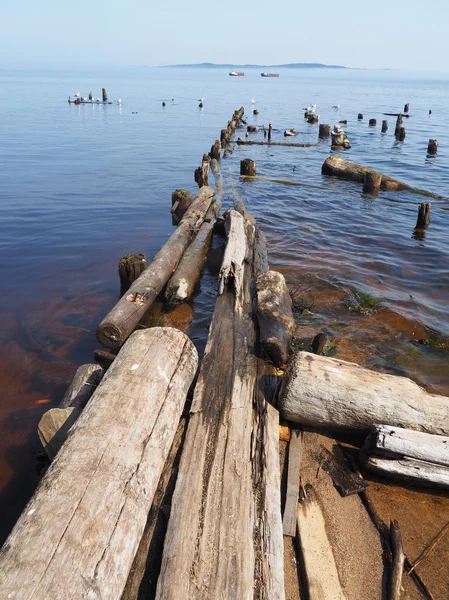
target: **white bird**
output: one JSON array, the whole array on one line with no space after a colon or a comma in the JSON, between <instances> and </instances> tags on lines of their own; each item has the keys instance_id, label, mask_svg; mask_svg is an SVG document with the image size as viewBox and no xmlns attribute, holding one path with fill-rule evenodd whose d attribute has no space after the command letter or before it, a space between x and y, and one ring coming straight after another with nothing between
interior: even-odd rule
<instances>
[{"instance_id":1,"label":"white bird","mask_svg":"<svg viewBox=\"0 0 449 600\"><path fill-rule=\"evenodd\" d=\"M121 104L121 98L120 98L116 100L117 105L118 104Z\"/></svg>"},{"instance_id":2,"label":"white bird","mask_svg":"<svg viewBox=\"0 0 449 600\"><path fill-rule=\"evenodd\" d=\"M204 98L200 98L199 100L198 98L198 102L203 102L204 100Z\"/></svg>"},{"instance_id":3,"label":"white bird","mask_svg":"<svg viewBox=\"0 0 449 600\"><path fill-rule=\"evenodd\" d=\"M101 99L99 98L98 97L96 101L97 103L101 102Z\"/></svg>"},{"instance_id":4,"label":"white bird","mask_svg":"<svg viewBox=\"0 0 449 600\"><path fill-rule=\"evenodd\" d=\"M251 101L251 104L255 104L256 102L255 98L254 100L253 98Z\"/></svg>"},{"instance_id":5,"label":"white bird","mask_svg":"<svg viewBox=\"0 0 449 600\"><path fill-rule=\"evenodd\" d=\"M307 112L311 113L315 113L316 109L316 104L310 104L308 108L307 107Z\"/></svg>"},{"instance_id":6,"label":"white bird","mask_svg":"<svg viewBox=\"0 0 449 600\"><path fill-rule=\"evenodd\" d=\"M75 95L76 98L80 96L80 94L78 91Z\"/></svg>"}]
</instances>

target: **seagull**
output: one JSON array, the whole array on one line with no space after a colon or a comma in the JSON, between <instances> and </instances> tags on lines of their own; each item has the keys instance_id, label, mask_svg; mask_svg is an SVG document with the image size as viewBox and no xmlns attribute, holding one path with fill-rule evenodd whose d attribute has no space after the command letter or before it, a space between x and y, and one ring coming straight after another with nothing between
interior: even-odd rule
<instances>
[{"instance_id":1,"label":"seagull","mask_svg":"<svg viewBox=\"0 0 449 600\"><path fill-rule=\"evenodd\" d=\"M121 98L120 98L115 101L117 104L121 104Z\"/></svg>"},{"instance_id":2,"label":"seagull","mask_svg":"<svg viewBox=\"0 0 449 600\"><path fill-rule=\"evenodd\" d=\"M78 91L75 95L76 98L80 97L80 93Z\"/></svg>"},{"instance_id":3,"label":"seagull","mask_svg":"<svg viewBox=\"0 0 449 600\"><path fill-rule=\"evenodd\" d=\"M340 107L340 105L336 105L332 106L332 108L338 110Z\"/></svg>"},{"instance_id":4,"label":"seagull","mask_svg":"<svg viewBox=\"0 0 449 600\"><path fill-rule=\"evenodd\" d=\"M256 103L256 100L254 99L252 99L251 102L252 105Z\"/></svg>"},{"instance_id":5,"label":"seagull","mask_svg":"<svg viewBox=\"0 0 449 600\"><path fill-rule=\"evenodd\" d=\"M199 100L198 98L198 102L203 102L204 100L204 98L200 98Z\"/></svg>"}]
</instances>

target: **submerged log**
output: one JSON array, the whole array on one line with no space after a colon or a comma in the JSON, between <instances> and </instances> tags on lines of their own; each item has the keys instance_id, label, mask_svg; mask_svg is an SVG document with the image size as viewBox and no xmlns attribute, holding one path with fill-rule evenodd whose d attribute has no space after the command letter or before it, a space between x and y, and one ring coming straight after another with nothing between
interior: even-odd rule
<instances>
[{"instance_id":1,"label":"submerged log","mask_svg":"<svg viewBox=\"0 0 449 600\"><path fill-rule=\"evenodd\" d=\"M263 146L268 145L274 146L293 147L303 147L301 148L309 147L313 147L319 145L315 143L304 143L282 142L273 142L269 141L265 142L262 141L244 140L239 137L236 141L237 145L259 145ZM271 136L269 132L268 140L270 140Z\"/></svg>"},{"instance_id":2,"label":"submerged log","mask_svg":"<svg viewBox=\"0 0 449 600\"><path fill-rule=\"evenodd\" d=\"M130 287L146 268L146 258L144 254L140 253L141 254L130 254L123 257L119 260L118 267L121 287L120 294L122 297Z\"/></svg>"},{"instance_id":3,"label":"submerged log","mask_svg":"<svg viewBox=\"0 0 449 600\"><path fill-rule=\"evenodd\" d=\"M285 371L279 396L279 406L281 414L285 419L313 427L340 430L369 430L377 423L407 428L442 435L449 435L449 401L447 397L430 394L408 378L378 373L362 367L356 364L299 351L290 360Z\"/></svg>"},{"instance_id":4,"label":"submerged log","mask_svg":"<svg viewBox=\"0 0 449 600\"><path fill-rule=\"evenodd\" d=\"M149 309L172 275L179 263L184 252L192 240L193 234L201 225L210 206L214 193L212 188L204 186L199 191L194 201L187 211L174 233L159 251L147 268L133 284L127 293L119 301L102 321L97 329L97 339L108 348L120 348Z\"/></svg>"},{"instance_id":5,"label":"submerged log","mask_svg":"<svg viewBox=\"0 0 449 600\"><path fill-rule=\"evenodd\" d=\"M282 527L280 511L278 436L278 413L266 401L256 383L258 376L258 362L255 355L256 335L252 316L251 278L255 275L253 263L255 227L232 209L227 215L228 240L220 274L219 291L209 332L208 340L192 404L190 418L173 498L156 596L157 600L208 600L214 598L267 598L279 600L284 599Z\"/></svg>"},{"instance_id":6,"label":"submerged log","mask_svg":"<svg viewBox=\"0 0 449 600\"><path fill-rule=\"evenodd\" d=\"M289 351L295 328L295 323L292 311L292 300L283 275L275 271L267 271L258 277L256 282L257 302L257 317L260 331L259 335L263 357L268 359L278 368L287 362Z\"/></svg>"},{"instance_id":7,"label":"submerged log","mask_svg":"<svg viewBox=\"0 0 449 600\"><path fill-rule=\"evenodd\" d=\"M254 176L257 174L256 171L256 163L255 161L248 158L241 160L240 165L240 175L250 176Z\"/></svg>"},{"instance_id":8,"label":"submerged log","mask_svg":"<svg viewBox=\"0 0 449 600\"><path fill-rule=\"evenodd\" d=\"M96 598L120 599L138 546L162 471L173 441L189 388L197 367L198 357L194 346L184 334L175 329L155 328L135 333L123 349L71 431L67 440L10 535L0 554L0 597L18 600L61 598L65 599Z\"/></svg>"},{"instance_id":9,"label":"submerged log","mask_svg":"<svg viewBox=\"0 0 449 600\"><path fill-rule=\"evenodd\" d=\"M364 166L344 159L338 156L330 156L324 161L322 168L322 174L325 175L335 176L344 179L355 181L361 183L364 181L365 173L369 172L376 173L374 170ZM391 190L411 190L410 186L398 180L382 174L381 187L382 189Z\"/></svg>"}]
</instances>

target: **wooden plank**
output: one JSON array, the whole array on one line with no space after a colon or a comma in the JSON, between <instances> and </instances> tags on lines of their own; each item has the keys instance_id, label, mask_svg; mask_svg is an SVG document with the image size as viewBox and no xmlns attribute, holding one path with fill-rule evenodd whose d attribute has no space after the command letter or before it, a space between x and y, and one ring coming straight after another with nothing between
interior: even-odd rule
<instances>
[{"instance_id":1,"label":"wooden plank","mask_svg":"<svg viewBox=\"0 0 449 600\"><path fill-rule=\"evenodd\" d=\"M302 432L294 428L291 432L288 454L288 471L286 497L285 507L283 517L283 534L292 537L296 537L297 509L300 482L300 473L302 450L301 446L302 444L301 438Z\"/></svg>"},{"instance_id":2,"label":"wooden plank","mask_svg":"<svg viewBox=\"0 0 449 600\"><path fill-rule=\"evenodd\" d=\"M326 532L326 525L317 494L311 485L307 485L305 491L306 496L298 506L297 517L299 548L300 547L305 570L307 591L309 600L346 600L340 581L334 556Z\"/></svg>"},{"instance_id":3,"label":"wooden plank","mask_svg":"<svg viewBox=\"0 0 449 600\"><path fill-rule=\"evenodd\" d=\"M369 432L375 424L382 423L440 435L449 435L449 399L444 396L430 394L408 378L378 373L349 362L317 355L302 351L296 353L290 360L284 375L279 396L279 406L282 417L294 422L316 428L325 428L341 431L361 430Z\"/></svg>"},{"instance_id":4,"label":"wooden plank","mask_svg":"<svg viewBox=\"0 0 449 600\"><path fill-rule=\"evenodd\" d=\"M365 491L369 486L365 481L355 474L351 472L341 451L335 444L333 450L337 457L324 447L323 449L321 466L331 477L334 485L342 497L346 497L358 493Z\"/></svg>"},{"instance_id":5,"label":"wooden plank","mask_svg":"<svg viewBox=\"0 0 449 600\"><path fill-rule=\"evenodd\" d=\"M0 598L19 600L77 600L81 598L118 600L122 594L133 559L138 546L160 477L174 437L190 385L197 367L197 352L188 338L176 329L155 328L136 332L122 349L69 434L67 439L0 552Z\"/></svg>"}]
</instances>

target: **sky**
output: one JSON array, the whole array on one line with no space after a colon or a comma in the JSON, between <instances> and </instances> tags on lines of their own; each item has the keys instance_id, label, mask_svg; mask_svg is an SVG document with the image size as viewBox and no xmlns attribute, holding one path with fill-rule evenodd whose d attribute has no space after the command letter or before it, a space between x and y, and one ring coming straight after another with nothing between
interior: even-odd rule
<instances>
[{"instance_id":1,"label":"sky","mask_svg":"<svg viewBox=\"0 0 449 600\"><path fill-rule=\"evenodd\" d=\"M70 2L58 0L0 0L0 67L49 68L148 66L171 64L207 62L240 64L253 63L264 65L297 62L316 62L360 68L386 68L425 71L449 71L449 1L435 0L430 4L420 1L378 0L374 2L355 0L322 0L318 2L301 2L297 0L259 1L228 0L219 2L167 0L75 0Z\"/></svg>"}]
</instances>

